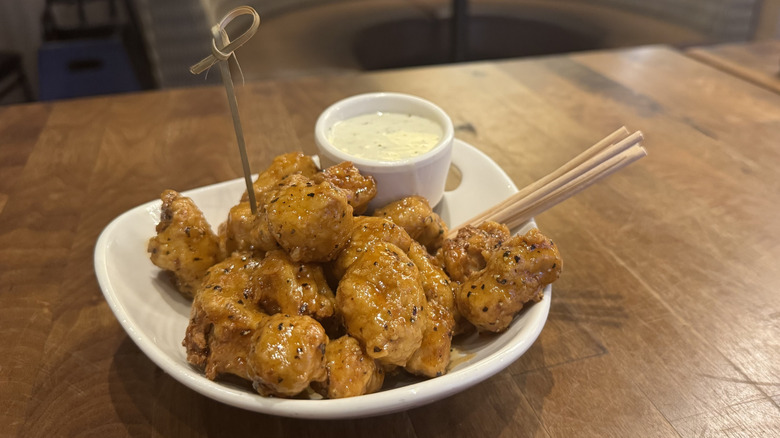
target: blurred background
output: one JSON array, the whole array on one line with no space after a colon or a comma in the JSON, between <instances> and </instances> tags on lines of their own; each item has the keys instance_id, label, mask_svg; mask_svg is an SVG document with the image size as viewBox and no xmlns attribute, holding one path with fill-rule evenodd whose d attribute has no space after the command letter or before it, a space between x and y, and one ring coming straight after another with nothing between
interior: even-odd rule
<instances>
[{"instance_id":1,"label":"blurred background","mask_svg":"<svg viewBox=\"0 0 780 438\"><path fill-rule=\"evenodd\" d=\"M246 81L320 74L348 74L361 71L478 60L509 58L665 43L679 48L720 43L780 38L780 0L331 0L0 0L0 104L50 100L151 89L209 85L219 81L219 74L193 76L187 68L209 53L211 28L228 10L240 5L250 5L260 13L262 23L256 36L237 52Z\"/></svg>"}]
</instances>

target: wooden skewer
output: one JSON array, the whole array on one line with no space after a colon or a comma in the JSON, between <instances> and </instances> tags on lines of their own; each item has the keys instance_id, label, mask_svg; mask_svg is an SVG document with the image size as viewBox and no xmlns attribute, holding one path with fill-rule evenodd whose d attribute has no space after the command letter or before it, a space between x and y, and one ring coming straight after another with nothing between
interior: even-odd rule
<instances>
[{"instance_id":1,"label":"wooden skewer","mask_svg":"<svg viewBox=\"0 0 780 438\"><path fill-rule=\"evenodd\" d=\"M642 133L638 131L630 135L626 127L622 127L611 134L551 173L531 184L477 216L451 230L447 237L454 237L459 229L468 225L478 225L485 221L493 221L506 224L510 229L519 226L534 216L550 208L577 193L601 179L645 156L647 151L638 144L643 138Z\"/></svg>"},{"instance_id":2,"label":"wooden skewer","mask_svg":"<svg viewBox=\"0 0 780 438\"><path fill-rule=\"evenodd\" d=\"M493 211L493 215L497 217L496 222L506 222L521 206L535 204L544 201L554 195L560 196L560 188L574 183L579 184L587 183L588 186L597 180L614 172L611 167L605 164L618 164L620 168L627 164L620 158L629 155L635 155L636 151L632 151L632 147L642 148L636 145L642 138L641 132L637 132L613 145L606 148L576 165L572 166L568 163L563 166L570 170L562 173L553 172L560 175L553 179L548 179L544 185L532 184L536 188L524 196L514 196L509 198L514 202ZM571 189L571 194L578 192ZM575 160L580 161L578 156Z\"/></svg>"},{"instance_id":3,"label":"wooden skewer","mask_svg":"<svg viewBox=\"0 0 780 438\"><path fill-rule=\"evenodd\" d=\"M251 178L251 172L247 155L244 136L229 64L231 57L237 64L237 59L234 51L249 40L257 31L260 21L259 14L250 6L240 6L227 13L217 25L212 27L213 40L212 45L212 54L190 67L191 74L199 74L207 70L215 64L219 64L220 71L226 91L240 156L248 195L251 213L256 215L258 210ZM233 41L230 40L225 29L230 22L243 15L252 16L252 22L247 30Z\"/></svg>"},{"instance_id":4,"label":"wooden skewer","mask_svg":"<svg viewBox=\"0 0 780 438\"><path fill-rule=\"evenodd\" d=\"M513 195L465 223L462 225L479 223L485 220L491 214L515 203L519 200L525 198L546 185L585 162L605 149L629 135L629 132L624 126L617 130L551 173L537 181L523 188Z\"/></svg>"}]
</instances>

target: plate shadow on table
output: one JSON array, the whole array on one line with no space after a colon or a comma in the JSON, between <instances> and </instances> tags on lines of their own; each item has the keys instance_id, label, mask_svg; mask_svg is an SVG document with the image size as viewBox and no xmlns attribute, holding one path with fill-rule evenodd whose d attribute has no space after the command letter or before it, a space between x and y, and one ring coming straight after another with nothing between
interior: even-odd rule
<instances>
[{"instance_id":1,"label":"plate shadow on table","mask_svg":"<svg viewBox=\"0 0 780 438\"><path fill-rule=\"evenodd\" d=\"M619 329L629 317L628 312L622 302L624 298L618 293L606 293L591 289L582 289L580 290L572 290L565 294L557 294L550 310L550 318L578 324L606 326Z\"/></svg>"},{"instance_id":2,"label":"plate shadow on table","mask_svg":"<svg viewBox=\"0 0 780 438\"><path fill-rule=\"evenodd\" d=\"M128 336L120 344L114 355L108 377L110 395L118 417L124 425L129 435L150 434L150 427L159 436L172 436L175 428L181 436L183 431L195 431L201 429L198 413L206 407L207 400L203 397L192 397L191 390L178 382L149 360Z\"/></svg>"},{"instance_id":3,"label":"plate shadow on table","mask_svg":"<svg viewBox=\"0 0 780 438\"><path fill-rule=\"evenodd\" d=\"M544 365L536 368L529 369L525 368L527 363L532 363L545 364L550 361L545 357L545 349L541 342L536 342L529 350L526 354L508 368L507 372L511 375L514 382L522 393L532 409L537 415L537 417L541 417L543 410L545 397L551 393L553 389L555 380L548 365ZM534 434L529 434L529 436L537 436Z\"/></svg>"},{"instance_id":4,"label":"plate shadow on table","mask_svg":"<svg viewBox=\"0 0 780 438\"><path fill-rule=\"evenodd\" d=\"M199 394L175 380L152 362L128 337L119 346L114 355L109 375L109 390L117 414L127 431L128 435L184 436L254 436L261 430L264 437L301 436L324 437L339 436L412 437L416 436L407 415L402 413L345 421L322 421L277 417L245 410L226 405Z\"/></svg>"},{"instance_id":5,"label":"plate shadow on table","mask_svg":"<svg viewBox=\"0 0 780 438\"><path fill-rule=\"evenodd\" d=\"M533 373L523 372L517 374L516 366L528 356L533 364L542 364L546 362L544 347L537 341L518 361L502 372L464 391L443 400L407 412L418 436L437 438L472 437L494 437L501 436L526 437L547 436L539 419L544 406L545 397L551 393L554 383L551 373L546 367L534 368ZM529 390L527 385L529 378L534 380L533 391ZM505 401L515 399L517 403L509 403ZM432 423L431 419L436 417L437 421Z\"/></svg>"},{"instance_id":6,"label":"plate shadow on table","mask_svg":"<svg viewBox=\"0 0 780 438\"><path fill-rule=\"evenodd\" d=\"M312 420L278 417L252 412L223 404L196 393L171 377L154 364L128 337L119 346L115 353L109 373L109 390L117 415L129 435L150 434L160 436L195 435L221 436L255 434L262 430L265 437L297 435L322 438L333 436L416 437L422 436L437 437L498 436L510 432L512 436L536 436L540 425L533 411L540 412L544 403L544 396L550 392L553 381L547 369L534 370L534 379L541 379L541 385L536 381L533 394L525 390L528 374L513 375L510 371L505 371L477 385L443 400L409 411L375 417L341 421ZM535 356L532 363L544 363L544 349L536 343L526 354ZM516 397L517 404L505 403L507 396Z\"/></svg>"}]
</instances>

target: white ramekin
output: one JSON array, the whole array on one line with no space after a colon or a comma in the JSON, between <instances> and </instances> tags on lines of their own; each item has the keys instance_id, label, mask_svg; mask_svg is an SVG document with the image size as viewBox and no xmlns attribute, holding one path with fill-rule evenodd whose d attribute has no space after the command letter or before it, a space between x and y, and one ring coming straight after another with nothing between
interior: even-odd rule
<instances>
[{"instance_id":1,"label":"white ramekin","mask_svg":"<svg viewBox=\"0 0 780 438\"><path fill-rule=\"evenodd\" d=\"M315 139L318 148L320 161L322 168L345 161L350 161L364 174L373 176L377 184L377 195L369 205L369 211L404 197L414 195L424 196L432 206L438 204L442 197L450 164L454 132L451 120L443 110L429 101L415 96L399 93L377 92L353 96L334 103L319 116L315 126ZM442 138L432 150L417 156L399 161L387 162L374 160L353 156L334 147L328 140L329 131L337 122L361 115L377 112L377 111L410 114L426 118L440 124L443 132Z\"/></svg>"}]
</instances>

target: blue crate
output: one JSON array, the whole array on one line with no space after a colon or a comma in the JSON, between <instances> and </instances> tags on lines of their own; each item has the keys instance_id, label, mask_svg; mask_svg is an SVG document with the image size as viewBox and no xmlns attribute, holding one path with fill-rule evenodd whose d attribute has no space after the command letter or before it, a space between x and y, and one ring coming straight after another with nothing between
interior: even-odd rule
<instances>
[{"instance_id":1,"label":"blue crate","mask_svg":"<svg viewBox=\"0 0 780 438\"><path fill-rule=\"evenodd\" d=\"M45 101L135 91L139 91L141 87L126 50L121 40L121 38L87 39L45 42L40 48L38 54L39 84L39 99Z\"/></svg>"}]
</instances>

